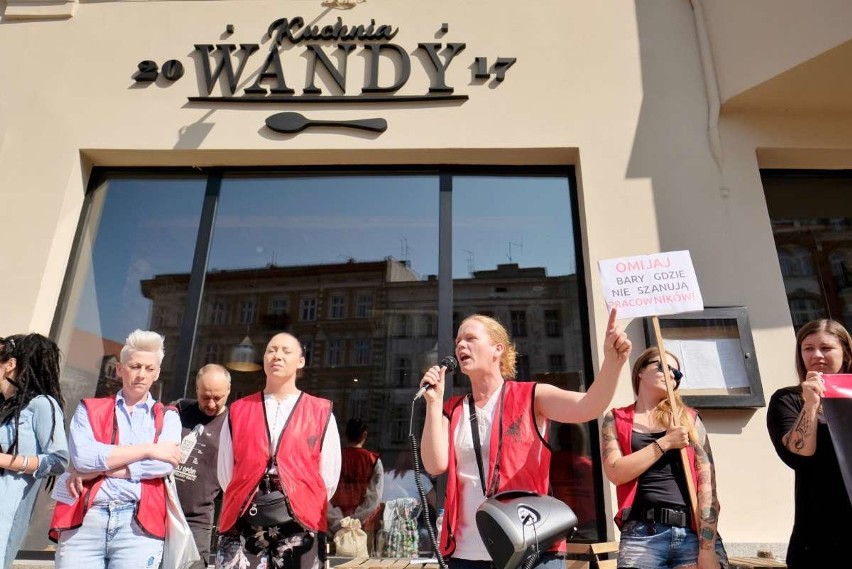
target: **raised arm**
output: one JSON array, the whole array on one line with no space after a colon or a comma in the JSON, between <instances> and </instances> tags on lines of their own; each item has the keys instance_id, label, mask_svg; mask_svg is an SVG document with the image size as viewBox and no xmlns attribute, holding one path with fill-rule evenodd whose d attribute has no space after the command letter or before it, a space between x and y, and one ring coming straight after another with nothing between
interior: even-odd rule
<instances>
[{"instance_id":1,"label":"raised arm","mask_svg":"<svg viewBox=\"0 0 852 569\"><path fill-rule=\"evenodd\" d=\"M783 446L791 452L803 456L811 456L816 452L817 444L816 430L817 416L824 390L824 386L820 372L808 372L805 380L802 384L802 392L804 400L804 406L792 426L782 439Z\"/></svg>"},{"instance_id":2,"label":"raised arm","mask_svg":"<svg viewBox=\"0 0 852 569\"><path fill-rule=\"evenodd\" d=\"M582 423L599 418L611 403L620 373L630 354L632 345L624 332L616 325L617 311L613 308L610 313L603 347L604 351L604 359L600 370L586 393L564 390L548 384L541 384L536 387L535 403L537 415L563 423Z\"/></svg>"}]
</instances>

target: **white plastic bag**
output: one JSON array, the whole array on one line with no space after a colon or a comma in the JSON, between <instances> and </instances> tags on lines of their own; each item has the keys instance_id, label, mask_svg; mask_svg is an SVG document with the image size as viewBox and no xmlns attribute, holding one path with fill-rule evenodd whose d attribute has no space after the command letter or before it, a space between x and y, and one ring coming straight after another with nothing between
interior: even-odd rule
<instances>
[{"instance_id":1,"label":"white plastic bag","mask_svg":"<svg viewBox=\"0 0 852 569\"><path fill-rule=\"evenodd\" d=\"M161 569L185 569L195 562L201 559L195 543L192 532L186 520L177 496L177 491L173 477L169 475L165 480L167 514L166 519L166 532Z\"/></svg>"}]
</instances>

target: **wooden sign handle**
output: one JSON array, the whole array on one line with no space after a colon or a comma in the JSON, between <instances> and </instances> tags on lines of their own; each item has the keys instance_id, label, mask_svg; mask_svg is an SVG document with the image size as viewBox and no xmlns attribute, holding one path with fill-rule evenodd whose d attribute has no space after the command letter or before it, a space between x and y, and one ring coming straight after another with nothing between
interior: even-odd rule
<instances>
[{"instance_id":1,"label":"wooden sign handle","mask_svg":"<svg viewBox=\"0 0 852 569\"><path fill-rule=\"evenodd\" d=\"M662 335L660 328L658 316L654 315L651 319L665 379L667 393L672 413L670 421L672 426L679 426L679 415L674 394L674 383L668 363ZM687 453L685 447L680 449L681 460L686 479L690 502L695 522L696 531L700 530L700 518L698 510L697 494Z\"/></svg>"}]
</instances>

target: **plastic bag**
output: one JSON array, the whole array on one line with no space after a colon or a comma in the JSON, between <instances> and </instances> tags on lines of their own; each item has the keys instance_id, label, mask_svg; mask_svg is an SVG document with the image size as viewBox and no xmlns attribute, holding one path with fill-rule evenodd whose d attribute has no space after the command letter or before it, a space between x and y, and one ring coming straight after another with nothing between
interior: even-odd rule
<instances>
[{"instance_id":1,"label":"plastic bag","mask_svg":"<svg viewBox=\"0 0 852 569\"><path fill-rule=\"evenodd\" d=\"M379 549L384 557L417 557L419 548L418 519L420 511L419 501L413 498L401 498L386 502L383 518L383 529L380 536L380 545Z\"/></svg>"},{"instance_id":2,"label":"plastic bag","mask_svg":"<svg viewBox=\"0 0 852 569\"><path fill-rule=\"evenodd\" d=\"M162 563L162 569L182 569L188 567L200 559L193 536L192 532L187 523L179 502L173 476L169 475L165 480L167 513L166 524L166 532Z\"/></svg>"}]
</instances>

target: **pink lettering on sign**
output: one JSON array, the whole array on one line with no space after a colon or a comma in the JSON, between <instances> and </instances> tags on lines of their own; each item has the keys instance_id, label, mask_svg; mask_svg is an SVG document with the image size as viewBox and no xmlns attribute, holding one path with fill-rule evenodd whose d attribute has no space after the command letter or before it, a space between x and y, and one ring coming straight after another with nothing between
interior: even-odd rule
<instances>
[{"instance_id":1,"label":"pink lettering on sign","mask_svg":"<svg viewBox=\"0 0 852 569\"><path fill-rule=\"evenodd\" d=\"M614 265L617 272L621 272L647 270L662 268L667 268L671 266L671 260L667 257L663 259L656 258L651 260L640 260L624 262L619 262Z\"/></svg>"}]
</instances>

